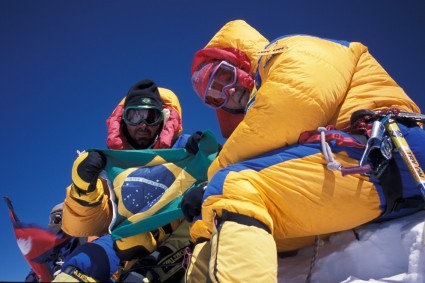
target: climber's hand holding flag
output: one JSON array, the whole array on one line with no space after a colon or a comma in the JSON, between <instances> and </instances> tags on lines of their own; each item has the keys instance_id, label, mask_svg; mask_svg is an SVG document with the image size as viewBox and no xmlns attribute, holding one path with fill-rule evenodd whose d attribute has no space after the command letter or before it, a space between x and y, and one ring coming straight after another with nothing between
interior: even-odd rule
<instances>
[{"instance_id":1,"label":"climber's hand holding flag","mask_svg":"<svg viewBox=\"0 0 425 283\"><path fill-rule=\"evenodd\" d=\"M201 214L202 202L203 197L207 183L205 182L199 185L192 188L184 195L181 204L182 211L185 218L188 222L193 222L194 218L200 215Z\"/></svg>"},{"instance_id":2,"label":"climber's hand holding flag","mask_svg":"<svg viewBox=\"0 0 425 283\"><path fill-rule=\"evenodd\" d=\"M73 165L72 172L72 177L73 183L71 193L76 198L85 201L89 203L96 203L103 194L103 191L99 191L102 186L97 186L97 182L101 182L98 179L99 175L106 165L106 159L103 154L97 151L90 151L88 152L84 152L78 156Z\"/></svg>"}]
</instances>

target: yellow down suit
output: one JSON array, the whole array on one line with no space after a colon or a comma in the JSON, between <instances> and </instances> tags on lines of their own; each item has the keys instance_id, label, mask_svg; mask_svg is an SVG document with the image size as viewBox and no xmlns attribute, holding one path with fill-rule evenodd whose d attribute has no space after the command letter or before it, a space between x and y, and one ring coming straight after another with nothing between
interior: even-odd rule
<instances>
[{"instance_id":1,"label":"yellow down suit","mask_svg":"<svg viewBox=\"0 0 425 283\"><path fill-rule=\"evenodd\" d=\"M209 262L209 276L213 282L275 282L277 278L277 252L294 250L311 243L314 236L350 229L378 218L382 214L385 201L374 183L367 177L359 174L342 176L341 172L328 170L319 144L301 145L297 143L301 133L331 124L340 130L348 125L352 113L357 110L366 109L374 110L391 107L410 112L419 112L419 109L361 43L323 39L312 36L300 35L281 37L269 43L260 33L242 20L228 22L219 30L205 47L242 52L250 59L251 71L255 75L256 93L252 93L243 119L232 132L218 156L209 168L209 184L204 193L202 209L202 219L194 222L191 228L191 237L211 239L211 258ZM344 166L357 166L363 150L332 145L334 158ZM200 66L215 58L194 58ZM225 121L220 120L222 128Z\"/></svg>"}]
</instances>

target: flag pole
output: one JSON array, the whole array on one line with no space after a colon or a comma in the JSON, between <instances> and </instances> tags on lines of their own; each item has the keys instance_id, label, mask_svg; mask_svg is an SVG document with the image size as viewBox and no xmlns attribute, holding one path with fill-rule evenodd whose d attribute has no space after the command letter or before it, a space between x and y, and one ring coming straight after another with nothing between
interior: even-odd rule
<instances>
[{"instance_id":1,"label":"flag pole","mask_svg":"<svg viewBox=\"0 0 425 283\"><path fill-rule=\"evenodd\" d=\"M9 212L11 217L14 223L15 222L19 222L19 220L15 212L11 201L9 197L5 196L3 196L4 199L9 209Z\"/></svg>"}]
</instances>

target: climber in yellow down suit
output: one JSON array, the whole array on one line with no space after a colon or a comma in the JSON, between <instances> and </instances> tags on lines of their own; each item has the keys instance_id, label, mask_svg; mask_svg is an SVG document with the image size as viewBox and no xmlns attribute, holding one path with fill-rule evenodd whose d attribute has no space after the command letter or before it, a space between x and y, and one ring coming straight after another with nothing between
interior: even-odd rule
<instances>
[{"instance_id":1,"label":"climber in yellow down suit","mask_svg":"<svg viewBox=\"0 0 425 283\"><path fill-rule=\"evenodd\" d=\"M424 203L409 170L397 152L392 152L392 157L387 160L378 154L367 159L367 163L388 164L377 175L363 172L343 174L340 168L358 168L370 130L370 124L363 124L367 129L363 135L354 135L346 132L353 114L359 110L420 112L419 108L397 84L361 43L331 40L305 35L297 35L282 37L270 42L245 21L235 20L224 25L203 48L195 54L192 66L192 81L195 92L207 105L215 110L224 137L228 138L218 156L208 170L209 185L193 188L183 199L182 208L186 219L192 222L191 235L196 243L187 276L188 282L205 282L207 274L213 282L277 282L277 253L285 251L292 251L313 243L315 237L353 228L372 221L389 219L423 209ZM398 125L422 167L425 167L424 131L416 122L404 121ZM331 152L326 159L321 145L328 145ZM399 193L396 197L389 196L388 187ZM320 141L320 126L326 138ZM363 111L370 115L377 112Z\"/></svg>"}]
</instances>

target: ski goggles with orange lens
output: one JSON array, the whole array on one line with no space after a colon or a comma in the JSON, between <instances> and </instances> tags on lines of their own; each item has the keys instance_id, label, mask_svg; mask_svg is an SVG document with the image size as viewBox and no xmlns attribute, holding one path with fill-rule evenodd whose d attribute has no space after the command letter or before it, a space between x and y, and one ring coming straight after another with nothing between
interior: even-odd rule
<instances>
[{"instance_id":1,"label":"ski goggles with orange lens","mask_svg":"<svg viewBox=\"0 0 425 283\"><path fill-rule=\"evenodd\" d=\"M162 112L157 108L143 108L139 106L128 106L124 111L122 117L126 124L133 126L139 125L140 123L144 123L148 126L155 126L163 121L163 116Z\"/></svg>"},{"instance_id":2,"label":"ski goggles with orange lens","mask_svg":"<svg viewBox=\"0 0 425 283\"><path fill-rule=\"evenodd\" d=\"M237 72L236 67L224 61L221 61L212 73L209 80L204 96L204 103L213 108L216 109L222 108L228 101L228 97L226 93L226 90L232 87L236 84L237 80Z\"/></svg>"}]
</instances>

